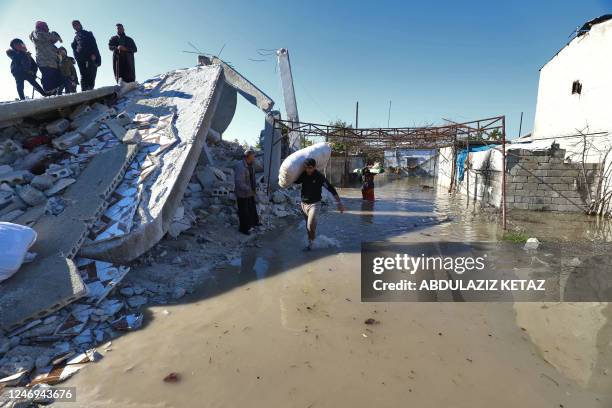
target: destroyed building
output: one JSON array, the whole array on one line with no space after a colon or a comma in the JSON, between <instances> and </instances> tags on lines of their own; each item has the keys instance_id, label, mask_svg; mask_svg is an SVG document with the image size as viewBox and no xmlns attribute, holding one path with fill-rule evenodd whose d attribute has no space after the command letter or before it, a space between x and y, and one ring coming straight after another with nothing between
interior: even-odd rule
<instances>
[{"instance_id":1,"label":"destroyed building","mask_svg":"<svg viewBox=\"0 0 612 408\"><path fill-rule=\"evenodd\" d=\"M176 237L199 220L206 220L224 230L237 228L233 176L233 165L244 155L244 147L221 138L234 116L238 93L262 110L265 128L261 133L268 153L258 152L256 165L257 189L263 232L273 220L295 213L295 191L269 191L267 177L277 178L281 144L271 142L276 136L271 121L281 115L272 109L274 102L239 73L217 58L209 59L203 57L197 67L172 71L143 82L101 88L76 94L0 104L0 221L30 226L38 235L31 249L32 257L7 279L0 282L0 386L57 382L74 371L72 365L95 360L90 348L114 337L118 331L138 328L142 322L141 307L152 299L162 302L185 295L185 289L178 285L121 288L121 283L130 270L129 263L142 257L164 237ZM242 241L233 241L232 250L238 250ZM88 352L70 363L79 352Z\"/></svg>"}]
</instances>

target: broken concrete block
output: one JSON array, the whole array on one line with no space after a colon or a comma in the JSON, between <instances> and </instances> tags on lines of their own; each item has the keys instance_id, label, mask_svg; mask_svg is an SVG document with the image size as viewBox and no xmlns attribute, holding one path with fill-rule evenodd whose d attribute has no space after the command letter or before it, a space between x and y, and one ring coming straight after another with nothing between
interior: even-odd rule
<instances>
[{"instance_id":1,"label":"broken concrete block","mask_svg":"<svg viewBox=\"0 0 612 408\"><path fill-rule=\"evenodd\" d=\"M0 212L0 214L4 214L14 210L17 209L23 210L27 209L28 205L18 196L16 190L12 192L14 194L11 199L10 203L6 204L5 205Z\"/></svg>"},{"instance_id":2,"label":"broken concrete block","mask_svg":"<svg viewBox=\"0 0 612 408\"><path fill-rule=\"evenodd\" d=\"M80 144L84 139L83 135L77 131L72 131L74 132L67 133L53 140L52 143L55 148L59 150L66 150L71 147Z\"/></svg>"},{"instance_id":3,"label":"broken concrete block","mask_svg":"<svg viewBox=\"0 0 612 408\"><path fill-rule=\"evenodd\" d=\"M213 166L208 165L202 168L196 172L196 177L197 179L205 190L211 190L214 185L226 181L226 177L225 173L221 170Z\"/></svg>"},{"instance_id":4,"label":"broken concrete block","mask_svg":"<svg viewBox=\"0 0 612 408\"><path fill-rule=\"evenodd\" d=\"M55 184L52 187L45 191L45 194L49 197L54 195L60 192L72 184L76 182L76 180L72 178L62 178L57 180Z\"/></svg>"},{"instance_id":5,"label":"broken concrete block","mask_svg":"<svg viewBox=\"0 0 612 408\"><path fill-rule=\"evenodd\" d=\"M77 107L69 116L71 120L73 120L85 113L91 111L91 108L86 104L82 104Z\"/></svg>"},{"instance_id":6,"label":"broken concrete block","mask_svg":"<svg viewBox=\"0 0 612 408\"><path fill-rule=\"evenodd\" d=\"M116 117L117 122L122 126L126 126L132 123L132 119L128 113L124 111L121 111Z\"/></svg>"},{"instance_id":7,"label":"broken concrete block","mask_svg":"<svg viewBox=\"0 0 612 408\"><path fill-rule=\"evenodd\" d=\"M141 142L142 138L142 136L138 130L139 129L128 129L124 134L123 138L120 139L123 143L128 144L137 144Z\"/></svg>"},{"instance_id":8,"label":"broken concrete block","mask_svg":"<svg viewBox=\"0 0 612 408\"><path fill-rule=\"evenodd\" d=\"M96 136L100 128L100 123L96 121L88 124L84 126L78 128L77 131L83 136L83 140L86 141Z\"/></svg>"},{"instance_id":9,"label":"broken concrete block","mask_svg":"<svg viewBox=\"0 0 612 408\"><path fill-rule=\"evenodd\" d=\"M26 170L17 170L8 173L0 174L0 183L7 183L10 185L24 184L32 180L33 174Z\"/></svg>"},{"instance_id":10,"label":"broken concrete block","mask_svg":"<svg viewBox=\"0 0 612 408\"><path fill-rule=\"evenodd\" d=\"M13 171L14 170L13 167L12 167L8 165L0 165L0 174L8 173Z\"/></svg>"},{"instance_id":11,"label":"broken concrete block","mask_svg":"<svg viewBox=\"0 0 612 408\"><path fill-rule=\"evenodd\" d=\"M122 127L116 119L109 119L104 122L105 123L118 140L122 140L125 138L126 130L123 126Z\"/></svg>"},{"instance_id":12,"label":"broken concrete block","mask_svg":"<svg viewBox=\"0 0 612 408\"><path fill-rule=\"evenodd\" d=\"M137 296L133 296L128 298L127 301L128 305L132 308L139 308L146 304L148 302L148 298L146 296L138 295Z\"/></svg>"},{"instance_id":13,"label":"broken concrete block","mask_svg":"<svg viewBox=\"0 0 612 408\"><path fill-rule=\"evenodd\" d=\"M202 191L202 186L198 183L189 183L188 186L188 190L192 192L198 192Z\"/></svg>"},{"instance_id":14,"label":"broken concrete block","mask_svg":"<svg viewBox=\"0 0 612 408\"><path fill-rule=\"evenodd\" d=\"M38 189L43 191L48 189L53 186L57 179L54 177L50 175L46 174L41 174L43 175L38 175L34 176L30 183L32 186Z\"/></svg>"},{"instance_id":15,"label":"broken concrete block","mask_svg":"<svg viewBox=\"0 0 612 408\"><path fill-rule=\"evenodd\" d=\"M10 191L0 190L0 208L1 208L10 203L11 203L14 196L14 192Z\"/></svg>"},{"instance_id":16,"label":"broken concrete block","mask_svg":"<svg viewBox=\"0 0 612 408\"><path fill-rule=\"evenodd\" d=\"M119 293L122 295L127 297L135 295L134 294L134 289L131 287L124 287L120 289Z\"/></svg>"},{"instance_id":17,"label":"broken concrete block","mask_svg":"<svg viewBox=\"0 0 612 408\"><path fill-rule=\"evenodd\" d=\"M71 124L71 129L78 129L89 124L94 122L98 122L110 116L112 112L107 106L97 103L92 107L92 109L80 115L73 120Z\"/></svg>"},{"instance_id":18,"label":"broken concrete block","mask_svg":"<svg viewBox=\"0 0 612 408\"><path fill-rule=\"evenodd\" d=\"M25 213L26 212L20 209L16 209L11 211L10 211L1 215L0 216L0 221L5 222L11 222L15 220Z\"/></svg>"},{"instance_id":19,"label":"broken concrete block","mask_svg":"<svg viewBox=\"0 0 612 408\"><path fill-rule=\"evenodd\" d=\"M31 206L35 206L43 204L46 202L47 198L43 192L35 188L30 185L26 185L24 186L19 186L16 191L19 197L27 204Z\"/></svg>"},{"instance_id":20,"label":"broken concrete block","mask_svg":"<svg viewBox=\"0 0 612 408\"><path fill-rule=\"evenodd\" d=\"M27 170L31 171L37 168L45 167L45 164L49 162L49 159L59 154L55 149L45 145L37 147L30 153L20 158L19 160L15 161L13 165L16 170Z\"/></svg>"},{"instance_id":21,"label":"broken concrete block","mask_svg":"<svg viewBox=\"0 0 612 408\"><path fill-rule=\"evenodd\" d=\"M57 165L52 165L46 170L45 174L55 177L56 179L60 178L64 178L68 177L72 175L72 170L68 167L64 167Z\"/></svg>"},{"instance_id":22,"label":"broken concrete block","mask_svg":"<svg viewBox=\"0 0 612 408\"><path fill-rule=\"evenodd\" d=\"M47 125L46 128L47 132L52 135L59 134L60 134L66 131L70 126L70 122L66 119L62 118L55 121Z\"/></svg>"},{"instance_id":23,"label":"broken concrete block","mask_svg":"<svg viewBox=\"0 0 612 408\"><path fill-rule=\"evenodd\" d=\"M47 202L44 209L45 214L57 216L57 215L61 214L66 207L68 203L60 197L51 197Z\"/></svg>"}]
</instances>

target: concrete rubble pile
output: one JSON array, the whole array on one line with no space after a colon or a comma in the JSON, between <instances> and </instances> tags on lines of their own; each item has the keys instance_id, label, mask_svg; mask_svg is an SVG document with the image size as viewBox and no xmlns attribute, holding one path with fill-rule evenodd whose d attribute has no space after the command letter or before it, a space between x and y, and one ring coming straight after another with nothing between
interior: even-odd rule
<instances>
[{"instance_id":1,"label":"concrete rubble pile","mask_svg":"<svg viewBox=\"0 0 612 408\"><path fill-rule=\"evenodd\" d=\"M73 200L71 186L78 184L81 174L92 170L90 165L104 153L123 146L124 165L120 177L109 192L98 216L88 221L89 229L72 254L68 254L68 267L73 264L78 282L71 278L76 287L82 285L80 292L59 307L27 320L25 324L0 327L0 396L4 387L29 385L39 387L55 384L65 380L87 364L97 361L110 347L110 341L124 332L140 328L143 322L142 308L147 305L173 303L194 290L193 282L166 274L161 280L129 278L130 269L160 261L168 251L159 249L176 247L182 241L181 253L197 244L205 256L207 269L238 256L242 247L253 244L254 233L250 237L239 235L235 204L233 167L242 157L245 149L236 142L225 141L205 123L195 130L192 139L186 137L180 121L206 121L207 107L198 112L187 106L196 104L175 90L172 96L186 101L176 102L178 107L161 106L157 93L170 92L160 88L163 83L175 84L184 80L183 88L197 86L188 79L193 73L182 70L149 80L131 92L108 103L101 101L85 103L48 121L24 122L4 128L0 134L0 220L36 227L39 220L59 219ZM83 257L83 249L88 247L93 254L97 244L128 236L163 212L164 200L175 200L171 219L161 235L155 235L144 251L130 262L110 262L104 259ZM263 226L256 227L256 234L272 229L285 217L298 214L299 189L276 190L269 198L263 175L263 155L258 151L256 166L258 208ZM218 68L208 67L194 71L196 80L211 81L210 93L200 96L210 103L215 101L215 83L221 74ZM182 175L170 173L179 161L192 159L191 150L198 147L184 190L169 188L170 182L180 184ZM2 292L7 296L13 277L0 284L0 311L7 311ZM185 266L187 261L173 254L169 264ZM204 143L198 146L194 139L205 126ZM150 94L152 103L146 108L143 102ZM191 233L194 225L203 233ZM225 239L221 246L218 241L220 235Z\"/></svg>"},{"instance_id":2,"label":"concrete rubble pile","mask_svg":"<svg viewBox=\"0 0 612 408\"><path fill-rule=\"evenodd\" d=\"M0 221L14 221L35 207L44 208L46 212L57 213L61 212L61 193L74 182L88 161L95 155L111 148L121 142L112 134L108 126L108 122L120 120L125 125L131 123L131 118L117 114L116 110L101 103L95 103L91 105L82 105L69 116L43 125L22 124L5 128L0 134ZM33 223L36 219L29 219L28 223Z\"/></svg>"}]
</instances>

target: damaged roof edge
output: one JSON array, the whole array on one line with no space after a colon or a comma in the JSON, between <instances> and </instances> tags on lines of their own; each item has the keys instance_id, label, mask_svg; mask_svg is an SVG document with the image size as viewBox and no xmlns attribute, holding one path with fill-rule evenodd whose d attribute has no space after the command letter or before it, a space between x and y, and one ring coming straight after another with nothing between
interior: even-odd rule
<instances>
[{"instance_id":1,"label":"damaged roof edge","mask_svg":"<svg viewBox=\"0 0 612 408\"><path fill-rule=\"evenodd\" d=\"M197 125L196 137L191 145L179 172L172 184L171 191L162 207L162 211L153 219L123 236L104 241L85 244L80 248L79 256L97 260L118 263L126 263L131 261L147 251L160 241L167 231L180 204L194 171L203 148L205 148L207 134L214 116L223 88L222 84L225 74L224 69L220 69L214 81L215 85L205 110Z\"/></svg>"},{"instance_id":2,"label":"damaged roof edge","mask_svg":"<svg viewBox=\"0 0 612 408\"><path fill-rule=\"evenodd\" d=\"M0 104L0 128L4 122L11 122L28 117L69 107L112 95L116 93L120 90L120 86L106 86L97 89L71 94L52 97L40 98L6 103Z\"/></svg>"},{"instance_id":3,"label":"damaged roof edge","mask_svg":"<svg viewBox=\"0 0 612 408\"><path fill-rule=\"evenodd\" d=\"M215 56L211 58L201 55L198 58L199 65L219 65L223 68L225 82L235 89L248 101L262 110L267 113L271 111L274 105L274 101L266 94L227 63Z\"/></svg>"}]
</instances>

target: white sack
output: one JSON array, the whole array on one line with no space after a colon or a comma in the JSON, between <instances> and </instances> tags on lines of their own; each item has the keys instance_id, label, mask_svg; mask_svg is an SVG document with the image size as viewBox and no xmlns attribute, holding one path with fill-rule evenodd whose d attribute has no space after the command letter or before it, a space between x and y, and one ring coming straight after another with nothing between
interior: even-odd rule
<instances>
[{"instance_id":1,"label":"white sack","mask_svg":"<svg viewBox=\"0 0 612 408\"><path fill-rule=\"evenodd\" d=\"M37 236L36 232L32 229L26 226L5 222L0 222L0 282L6 280L18 271L23 262L29 248L33 245L36 240Z\"/></svg>"},{"instance_id":2,"label":"white sack","mask_svg":"<svg viewBox=\"0 0 612 408\"><path fill-rule=\"evenodd\" d=\"M303 149L297 151L288 156L280 166L278 179L280 188L286 188L295 182L304 170L304 161L308 158L313 158L316 162L316 166L319 171L323 171L327 164L331 155L331 146L325 142L320 142Z\"/></svg>"}]
</instances>

